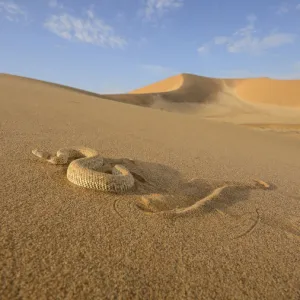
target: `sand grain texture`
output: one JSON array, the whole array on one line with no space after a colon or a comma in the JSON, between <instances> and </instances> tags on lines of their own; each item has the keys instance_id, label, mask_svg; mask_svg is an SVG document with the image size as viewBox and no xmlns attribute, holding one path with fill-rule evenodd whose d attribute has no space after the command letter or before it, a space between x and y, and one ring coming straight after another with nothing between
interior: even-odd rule
<instances>
[{"instance_id":1,"label":"sand grain texture","mask_svg":"<svg viewBox=\"0 0 300 300\"><path fill-rule=\"evenodd\" d=\"M179 112L169 112L107 100L95 95L32 80L6 75L0 75L0 164L1 172L0 201L0 299L295 299L299 299L300 283L299 253L300 245L300 179L299 139L275 133L257 131L244 127L202 119L198 114L183 114ZM69 182L66 177L67 166L49 165L36 159L30 151L36 147L54 152L59 148L79 144L96 150L103 156L105 163L113 165L122 162L135 178L135 187L121 196L82 188ZM224 185L233 185L191 213L178 216L166 216L148 213L139 206L143 200L152 210L161 211L190 207ZM264 189L251 188L254 179L267 183Z\"/></svg>"}]
</instances>

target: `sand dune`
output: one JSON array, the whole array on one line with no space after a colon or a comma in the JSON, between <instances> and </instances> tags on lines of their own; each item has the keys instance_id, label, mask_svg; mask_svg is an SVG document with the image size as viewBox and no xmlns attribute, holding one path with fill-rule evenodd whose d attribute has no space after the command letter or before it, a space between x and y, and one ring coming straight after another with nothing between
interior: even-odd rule
<instances>
[{"instance_id":1,"label":"sand dune","mask_svg":"<svg viewBox=\"0 0 300 300\"><path fill-rule=\"evenodd\" d=\"M300 122L299 89L299 84L300 80L274 80L266 78L234 79L224 79L212 78L188 74L182 74L174 76L142 88L132 91L126 94L99 94L75 88L34 79L4 74L0 74L1 81L11 86L15 84L21 85L25 85L29 84L33 87L39 88L45 86L60 88L67 91L128 104L158 109L170 112L189 114L195 115L200 118L223 122L245 125L253 129L273 131L284 133L291 133L298 137L300 136Z\"/></svg>"},{"instance_id":2,"label":"sand dune","mask_svg":"<svg viewBox=\"0 0 300 300\"><path fill-rule=\"evenodd\" d=\"M267 78L254 78L252 79L237 80L235 86L235 90L237 95L243 100L258 103L274 104L275 105L291 107L300 108L300 80L278 80Z\"/></svg>"},{"instance_id":3,"label":"sand dune","mask_svg":"<svg viewBox=\"0 0 300 300\"><path fill-rule=\"evenodd\" d=\"M201 103L208 99L212 100L221 92L233 93L232 95L249 102L266 104L270 104L291 107L300 107L300 80L278 80L267 78L232 79L219 78L211 78L187 74L181 74L136 90L131 93L135 94L156 93L164 93L169 91L173 91L174 98L166 96L170 101L191 102ZM179 99L176 97L174 92L185 96Z\"/></svg>"},{"instance_id":4,"label":"sand dune","mask_svg":"<svg viewBox=\"0 0 300 300\"><path fill-rule=\"evenodd\" d=\"M29 299L269 299L299 299L299 285L300 279L299 258L300 240L299 139L274 133L256 131L232 124L215 122L202 118L197 114L173 113L139 106L148 102L148 96L127 94L122 99L139 105L130 105L105 99L99 95L71 88L15 76L0 75L0 269L0 300ZM55 153L60 147L85 146L99 151L107 167L122 163L135 178L134 188L123 194L105 193L80 187L67 181L67 167L47 164L32 154L31 150L37 148ZM181 101L179 95L201 95L201 101L208 101L223 86L220 81L201 77L183 76L191 79L176 86L177 81L167 80L175 91L167 92L167 101ZM235 106L240 118L245 118L248 107L225 93L220 100ZM210 107L211 113L218 117L222 103L217 101ZM233 111L227 111L227 118L233 118ZM199 81L203 83L203 90L196 86Z\"/></svg>"},{"instance_id":5,"label":"sand dune","mask_svg":"<svg viewBox=\"0 0 300 300\"><path fill-rule=\"evenodd\" d=\"M223 91L223 87L224 83L223 80L210 78L188 74L179 74L181 75L174 76L153 84L137 90L132 91L131 94L158 94L165 100L172 102L204 103L210 100L212 101L219 92Z\"/></svg>"},{"instance_id":6,"label":"sand dune","mask_svg":"<svg viewBox=\"0 0 300 300\"><path fill-rule=\"evenodd\" d=\"M133 94L139 94L154 93L158 93L167 92L179 89L184 83L185 79L183 74L178 74L180 75L173 76L164 80L155 83L145 87L138 89L135 90L129 93Z\"/></svg>"},{"instance_id":7,"label":"sand dune","mask_svg":"<svg viewBox=\"0 0 300 300\"><path fill-rule=\"evenodd\" d=\"M276 111L280 111L279 115L291 111L295 112L296 114L300 113L300 80L278 80L266 78L232 79L212 78L188 74L180 74L132 91L126 94L98 94L71 87L38 80L4 74L0 74L2 79L24 81L33 81L30 83L41 83L58 87L92 96L99 97L125 103L156 108L186 112L186 111L193 112L198 111L210 105L230 106L254 110L261 113L267 110L269 114ZM185 107L191 108L185 111Z\"/></svg>"},{"instance_id":8,"label":"sand dune","mask_svg":"<svg viewBox=\"0 0 300 300\"><path fill-rule=\"evenodd\" d=\"M240 124L246 123L249 124L263 123L268 124L291 124L298 125L300 118L300 80L275 80L267 78L233 79L225 79L211 78L189 74L181 74L166 79L123 95L102 95L104 98L122 102L175 112L194 114L198 114L200 117L213 119L217 121L222 121Z\"/></svg>"},{"instance_id":9,"label":"sand dune","mask_svg":"<svg viewBox=\"0 0 300 300\"><path fill-rule=\"evenodd\" d=\"M237 99L251 103L260 104L268 104L285 107L291 107L296 108L300 107L300 80L279 80L267 78L234 79L218 78L212 78L188 74L180 74L132 91L127 94L99 94L75 88L34 79L4 74L0 74L1 80L33 81L30 83L42 83L86 94L86 95L97 96L131 104L146 106L153 104L158 96L170 103L205 103L219 101L220 94L224 93Z\"/></svg>"},{"instance_id":10,"label":"sand dune","mask_svg":"<svg viewBox=\"0 0 300 300\"><path fill-rule=\"evenodd\" d=\"M132 91L126 95L101 95L110 99L135 104L139 104L145 106L149 106L153 107L158 102L165 102L165 104L169 104L196 103L196 104L209 102L214 100L219 92L223 91L223 81L221 80L204 77L188 74L180 74L139 89Z\"/></svg>"}]
</instances>

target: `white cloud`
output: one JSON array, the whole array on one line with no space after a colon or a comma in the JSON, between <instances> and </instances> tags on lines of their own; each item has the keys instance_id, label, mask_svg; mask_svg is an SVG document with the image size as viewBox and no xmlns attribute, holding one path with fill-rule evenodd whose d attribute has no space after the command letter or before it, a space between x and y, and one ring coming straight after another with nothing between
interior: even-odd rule
<instances>
[{"instance_id":1,"label":"white cloud","mask_svg":"<svg viewBox=\"0 0 300 300\"><path fill-rule=\"evenodd\" d=\"M164 14L174 9L176 9L182 6L184 0L145 0L145 4L143 9L142 10L142 15L147 21L162 17Z\"/></svg>"},{"instance_id":2,"label":"white cloud","mask_svg":"<svg viewBox=\"0 0 300 300\"><path fill-rule=\"evenodd\" d=\"M92 9L88 9L86 12L88 17L91 19L94 19L94 13Z\"/></svg>"},{"instance_id":3,"label":"white cloud","mask_svg":"<svg viewBox=\"0 0 300 300\"><path fill-rule=\"evenodd\" d=\"M78 18L68 14L57 15L53 15L45 21L44 26L51 32L65 39L88 43L104 47L119 48L123 48L127 43L125 39L115 33L113 28L105 23L103 20L97 18L91 10L87 10L87 18Z\"/></svg>"},{"instance_id":4,"label":"white cloud","mask_svg":"<svg viewBox=\"0 0 300 300\"><path fill-rule=\"evenodd\" d=\"M209 46L208 44L204 44L198 48L197 51L199 54L204 54L209 52Z\"/></svg>"},{"instance_id":5,"label":"white cloud","mask_svg":"<svg viewBox=\"0 0 300 300\"><path fill-rule=\"evenodd\" d=\"M264 37L260 38L254 36L250 33L243 36L239 39L233 41L228 44L227 48L228 52L235 53L246 53L259 54L263 52L268 49L273 48L279 47L285 44L293 43L296 37L292 34L284 33L272 33Z\"/></svg>"},{"instance_id":6,"label":"white cloud","mask_svg":"<svg viewBox=\"0 0 300 300\"><path fill-rule=\"evenodd\" d=\"M211 43L217 46L224 46L228 52L233 53L239 53L260 54L264 52L269 49L279 47L283 45L292 43L296 40L296 35L288 33L275 32L262 36L258 36L256 32L255 23L257 19L255 15L249 15L247 18L247 25L239 29L230 36L221 36L215 37Z\"/></svg>"},{"instance_id":7,"label":"white cloud","mask_svg":"<svg viewBox=\"0 0 300 300\"><path fill-rule=\"evenodd\" d=\"M168 75L176 73L173 69L159 65L145 64L141 64L140 67L145 70L154 74L159 75Z\"/></svg>"},{"instance_id":8,"label":"white cloud","mask_svg":"<svg viewBox=\"0 0 300 300\"><path fill-rule=\"evenodd\" d=\"M26 10L21 7L12 1L0 1L0 14L1 14L8 20L13 22L13 21L17 22L21 20L23 20L27 21L28 18Z\"/></svg>"},{"instance_id":9,"label":"white cloud","mask_svg":"<svg viewBox=\"0 0 300 300\"><path fill-rule=\"evenodd\" d=\"M222 45L227 43L228 41L228 37L224 36L218 36L214 38L214 43L217 45Z\"/></svg>"},{"instance_id":10,"label":"white cloud","mask_svg":"<svg viewBox=\"0 0 300 300\"><path fill-rule=\"evenodd\" d=\"M49 0L48 5L52 8L57 8L62 9L64 8L63 4L60 3L56 0Z\"/></svg>"}]
</instances>

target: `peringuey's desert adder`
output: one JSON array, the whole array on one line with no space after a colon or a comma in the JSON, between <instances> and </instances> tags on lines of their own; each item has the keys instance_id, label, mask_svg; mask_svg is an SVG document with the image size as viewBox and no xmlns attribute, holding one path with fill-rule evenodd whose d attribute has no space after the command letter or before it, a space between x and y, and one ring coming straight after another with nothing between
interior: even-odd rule
<instances>
[{"instance_id":1,"label":"peringuey's desert adder","mask_svg":"<svg viewBox=\"0 0 300 300\"><path fill-rule=\"evenodd\" d=\"M124 192L130 189L134 186L134 178L130 172L125 166L118 164L112 168L112 174L106 173L100 169L104 167L104 162L103 158L96 150L89 148L78 146L67 148L62 148L57 151L56 155L52 155L45 151L41 151L37 149L32 150L32 153L38 157L43 159L53 164L60 165L67 164L69 159L74 159L69 165L67 171L67 179L74 184L87 188L110 192Z\"/></svg>"}]
</instances>

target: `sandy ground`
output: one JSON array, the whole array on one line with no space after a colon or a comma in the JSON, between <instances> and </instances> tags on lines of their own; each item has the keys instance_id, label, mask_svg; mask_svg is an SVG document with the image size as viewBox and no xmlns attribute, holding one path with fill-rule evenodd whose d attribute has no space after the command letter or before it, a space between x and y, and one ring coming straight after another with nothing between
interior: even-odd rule
<instances>
[{"instance_id":1,"label":"sandy ground","mask_svg":"<svg viewBox=\"0 0 300 300\"><path fill-rule=\"evenodd\" d=\"M200 118L198 114L185 114L152 109L111 101L38 82L2 75L0 79L0 249L1 299L270 299L300 299L300 178L299 139L272 132L255 131L250 128ZM136 178L135 188L122 196L79 188L66 180L66 167L51 165L41 161L31 154L31 149L38 148L54 152L60 148L74 145L83 145L99 150L107 161L129 157L134 161L125 163ZM181 215L160 212L188 208L224 185L229 185L221 193L201 207ZM269 188L258 188L252 179L259 179L269 184Z\"/></svg>"}]
</instances>

